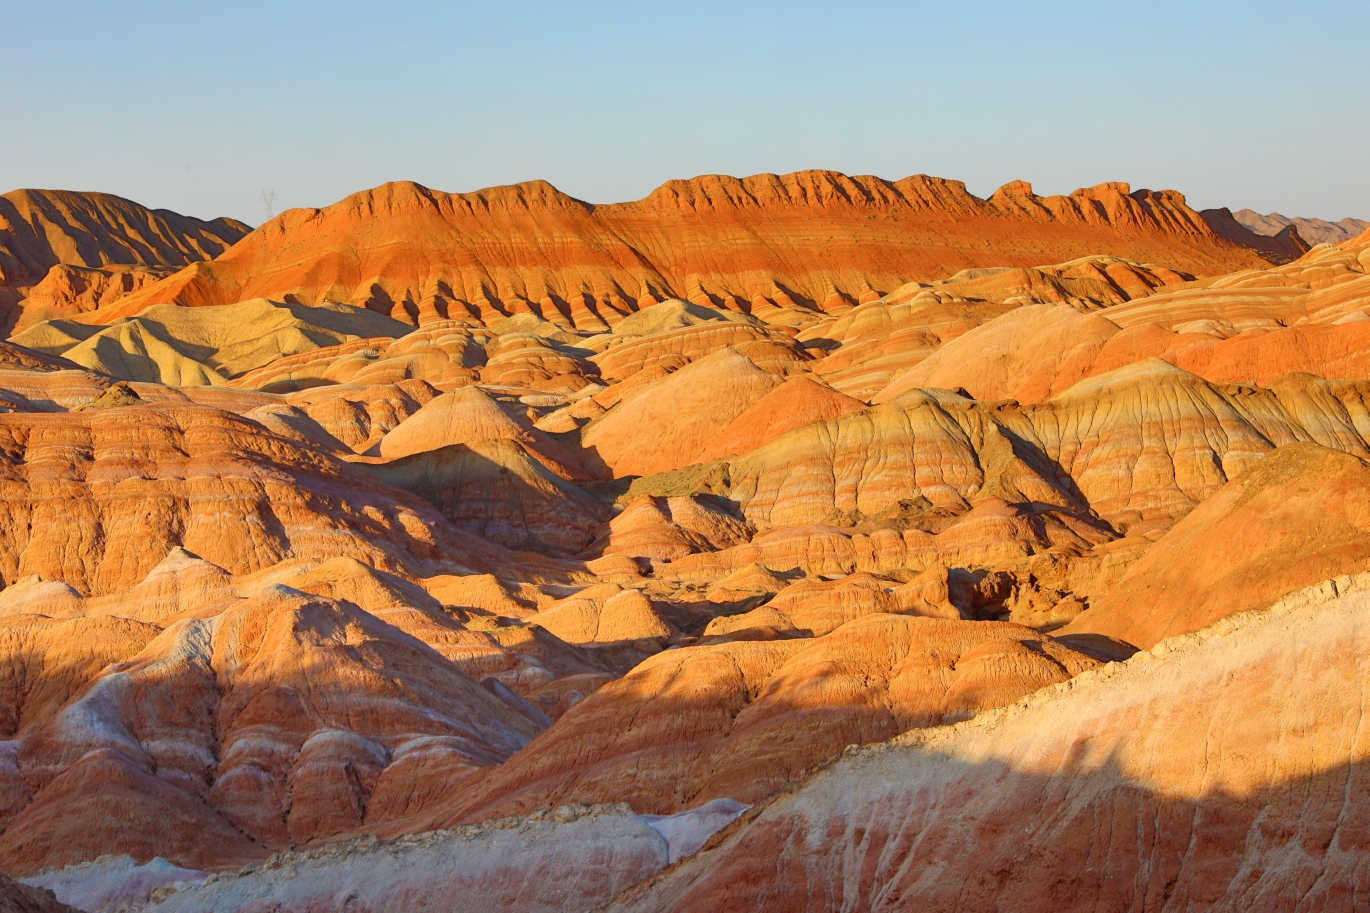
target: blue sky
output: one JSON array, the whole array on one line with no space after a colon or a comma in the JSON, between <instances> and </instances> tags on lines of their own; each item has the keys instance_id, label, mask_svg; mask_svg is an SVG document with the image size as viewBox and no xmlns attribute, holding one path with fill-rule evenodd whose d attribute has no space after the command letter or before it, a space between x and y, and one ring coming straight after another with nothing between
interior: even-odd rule
<instances>
[{"instance_id":1,"label":"blue sky","mask_svg":"<svg viewBox=\"0 0 1370 913\"><path fill-rule=\"evenodd\" d=\"M1181 190L1195 207L1226 206L1326 218L1370 217L1370 3L1209 3L525 3L187 2L55 0L0 0L6 39L0 65L6 112L0 135L0 191L26 186L106 191L195 215L263 220L262 189L276 190L276 208L327 205L356 190L399 178L454 192L541 177L592 203L636 199L670 178L821 168L898 178L919 172L960 179L982 197L1009 179L1029 179L1040 193L1058 193L1107 180Z\"/></svg>"}]
</instances>

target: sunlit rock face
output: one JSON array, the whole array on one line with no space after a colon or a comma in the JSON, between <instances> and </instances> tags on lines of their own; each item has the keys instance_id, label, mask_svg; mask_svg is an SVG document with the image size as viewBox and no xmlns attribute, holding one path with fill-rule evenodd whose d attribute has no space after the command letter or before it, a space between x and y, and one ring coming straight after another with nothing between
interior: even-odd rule
<instances>
[{"instance_id":1,"label":"sunlit rock face","mask_svg":"<svg viewBox=\"0 0 1370 913\"><path fill-rule=\"evenodd\" d=\"M980 201L955 182L804 174L674 181L641 202L591 207L538 182L455 196L392 183L321 210L292 210L239 240L232 224L116 217L126 201L92 195L25 196L50 242L0 227L0 303L13 330L0 352L0 866L84 910L580 909L882 909L1355 908L1363 872L1360 725L1368 570L1370 236L1309 249L1293 231L1262 239L1221 210L1193 213L1178 195L1106 185L1046 199L1015 183Z\"/></svg>"},{"instance_id":2,"label":"sunlit rock face","mask_svg":"<svg viewBox=\"0 0 1370 913\"><path fill-rule=\"evenodd\" d=\"M1364 829L1367 752L1360 709L1370 678L1364 653L1370 638L1370 602L1363 577L1287 600L1274 612L1229 618L1204 632L1161 642L1155 650L1094 671L967 724L908 735L874 749L853 751L791 791L777 795L723 840L651 883L622 896L613 910L705 910L723 903L776 910L901 909L950 910L997 905L1024 910L1108 910L1147 905L1160 871L1172 900L1217 909L1296 907L1314 898L1322 909L1355 910L1353 890L1365 869Z\"/></svg>"}]
</instances>

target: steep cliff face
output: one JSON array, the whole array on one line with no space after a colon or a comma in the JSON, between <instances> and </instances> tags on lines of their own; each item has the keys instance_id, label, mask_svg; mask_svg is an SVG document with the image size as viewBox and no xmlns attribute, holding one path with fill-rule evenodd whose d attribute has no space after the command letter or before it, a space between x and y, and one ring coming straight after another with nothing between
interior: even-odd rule
<instances>
[{"instance_id":1,"label":"steep cliff face","mask_svg":"<svg viewBox=\"0 0 1370 913\"><path fill-rule=\"evenodd\" d=\"M310 305L331 299L398 314L494 318L527 311L585 326L613 323L639 307L674 297L733 310L799 305L829 311L872 299L911 280L942 278L972 266L1026 266L1104 252L1208 275L1267 263L1254 247L1220 236L1175 192L1130 191L1126 184L1104 184L1065 196L1039 197L1024 183L1009 184L984 201L968 193L962 183L923 176L894 181L815 171L737 179L718 175L670 182L639 202L607 205L584 204L539 181L463 194L445 194L410 183L389 184L354 195L328 208L284 212L213 264L199 264L129 297L103 318L132 313L154 303L223 304L255 297L286 298Z\"/></svg>"}]
</instances>

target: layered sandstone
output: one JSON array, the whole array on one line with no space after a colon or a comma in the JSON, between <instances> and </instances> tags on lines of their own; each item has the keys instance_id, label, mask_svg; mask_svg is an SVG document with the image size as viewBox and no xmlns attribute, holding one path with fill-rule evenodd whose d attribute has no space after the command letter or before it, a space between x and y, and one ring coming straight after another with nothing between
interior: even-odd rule
<instances>
[{"instance_id":1,"label":"layered sandstone","mask_svg":"<svg viewBox=\"0 0 1370 913\"><path fill-rule=\"evenodd\" d=\"M175 545L183 547L235 573L253 572L289 558L351 556L386 569L501 562L496 547L451 528L429 505L311 447L278 437L231 413L195 405L142 405L80 413L0 415L0 490L6 534L0 542L0 575L9 582L31 575L64 582L89 595L121 591L140 581Z\"/></svg>"},{"instance_id":2,"label":"layered sandstone","mask_svg":"<svg viewBox=\"0 0 1370 913\"><path fill-rule=\"evenodd\" d=\"M582 446L615 476L648 475L700 462L706 449L732 422L782 383L744 355L726 347L645 387L601 417L591 421L581 434Z\"/></svg>"},{"instance_id":3,"label":"layered sandstone","mask_svg":"<svg viewBox=\"0 0 1370 913\"><path fill-rule=\"evenodd\" d=\"M755 802L816 761L827 759L849 744L884 740L894 734L1004 704L1097 665L1096 661L1022 626L891 615L880 612L856 618L818 639L727 640L660 653L571 709L552 729L466 791L435 802L420 819L433 825L519 812L569 801L589 802L612 796L639 811L670 813L719 797ZM632 726L620 725L625 714L632 714Z\"/></svg>"},{"instance_id":4,"label":"layered sandstone","mask_svg":"<svg viewBox=\"0 0 1370 913\"><path fill-rule=\"evenodd\" d=\"M253 595L202 605L200 613L161 625L94 616L59 622L33 613L5 618L5 634L25 640L24 666L8 670L7 709L14 753L3 776L7 805L0 854L12 872L83 861L114 851L145 861L159 854L184 867L210 870L241 865L273 849L306 843L360 824L377 783L416 741L442 743L470 767L500 760L526 742L539 727L431 648L350 602L315 597L279 584L268 584ZM111 656L113 664L73 663L94 643ZM118 640L97 628L128 629Z\"/></svg>"},{"instance_id":5,"label":"layered sandstone","mask_svg":"<svg viewBox=\"0 0 1370 913\"><path fill-rule=\"evenodd\" d=\"M1249 383L1265 385L1288 373L1311 373L1331 379L1361 379L1370 375L1365 333L1370 332L1370 275L1370 245L1354 244L1341 249L1321 247L1285 266L1205 280L1175 291L1159 289L1146 298L1119 302L1099 311L1059 302L1016 308L948 340L873 395L872 402L887 402L920 387L963 388L978 398L1042 402L1082 379L1156 357L1217 383Z\"/></svg>"},{"instance_id":6,"label":"layered sandstone","mask_svg":"<svg viewBox=\"0 0 1370 913\"><path fill-rule=\"evenodd\" d=\"M249 227L232 219L222 218L207 222L163 210L152 210L110 194L41 190L18 190L0 195L0 306L9 307L35 290L42 290L33 315L38 319L61 312L91 310L161 278L165 267L180 267L217 256L249 232ZM16 315L6 312L2 325L10 327Z\"/></svg>"},{"instance_id":7,"label":"layered sandstone","mask_svg":"<svg viewBox=\"0 0 1370 913\"><path fill-rule=\"evenodd\" d=\"M404 335L408 327L372 312L329 302L313 309L262 299L211 309L190 309L172 305L151 308L136 317L103 328L67 321L44 321L12 337L15 343L52 355L60 355L86 368L126 380L168 384L172 386L221 385L233 377L291 355L362 338Z\"/></svg>"},{"instance_id":8,"label":"layered sandstone","mask_svg":"<svg viewBox=\"0 0 1370 913\"><path fill-rule=\"evenodd\" d=\"M582 551L595 541L613 514L609 506L582 491L563 477L571 471L548 469L549 460L514 439L485 439L470 443L442 446L369 468L372 473L386 482L425 499L454 525L507 547L573 555Z\"/></svg>"},{"instance_id":9,"label":"layered sandstone","mask_svg":"<svg viewBox=\"0 0 1370 913\"><path fill-rule=\"evenodd\" d=\"M1006 185L987 200L970 195L962 183L917 175L897 182L814 171L744 178L712 176L668 183L640 202L594 206L571 198L542 181L448 195L409 183L386 184L323 209L284 212L214 264L198 264L128 298L98 319L134 313L154 303L208 305L264 297L314 303L333 299L407 317L475 317L488 323L527 311L581 329L603 328L646 305L673 297L732 310L804 307L820 311L839 310L916 280L938 279L975 266L1027 266L1107 253L1206 275L1266 262L1252 247L1219 236L1176 192L1130 191L1126 184L1104 184L1066 196L1039 197L1022 181Z\"/></svg>"},{"instance_id":10,"label":"layered sandstone","mask_svg":"<svg viewBox=\"0 0 1370 913\"><path fill-rule=\"evenodd\" d=\"M1310 382L1265 389L1214 385L1156 359L1080 382L1037 407L981 403L953 393L916 390L881 406L834 420L804 425L729 465L730 493L760 530L828 522L835 512L874 516L902 499L922 497L936 506L960 512L984 494L995 493L1010 500L1089 508L1118 529L1146 520L1178 519L1277 444L1312 441L1360 455L1370 452L1355 419L1367 390L1359 383Z\"/></svg>"},{"instance_id":11,"label":"layered sandstone","mask_svg":"<svg viewBox=\"0 0 1370 913\"><path fill-rule=\"evenodd\" d=\"M1290 252L1295 236L1234 247L1247 229L1165 195L1107 185L1045 200L1014 184L982 202L951 183L804 175L676 182L637 204L592 207L533 184L455 197L392 184L320 211L286 213L217 259L147 285L166 266L58 265L28 298L66 309L0 351L0 866L104 904L309 909L475 903L548 909L605 905L632 883L666 873L627 903L866 908L942 890L923 861L990 866L952 877L982 906L1112 902L1148 879L1188 899L1237 896L1209 879L1235 852L1274 872L1242 815L1275 823L1257 837L1304 826L1265 773L1319 754L1260 755L1282 739L1337 740L1358 695L1300 678L1306 707L1258 689L1321 666L1351 682L1342 620L1248 642L1231 656L1209 639L1159 684L1132 653L1367 565L1369 243ZM1053 689L1067 706L1001 737L941 728ZM894 738L908 765L847 778L843 747ZM1072 702L1066 681L1132 677L1125 694ZM745 806L760 806L695 860L685 859ZM1113 847L1082 808L1105 809ZM941 760L908 745L930 730ZM1204 831L1210 810L1241 832ZM1204 764L1238 786L1195 781ZM1344 795L1317 770L1309 788ZM1314 722L1294 733L1286 704ZM1223 750L1200 758L1198 732Z\"/></svg>"},{"instance_id":12,"label":"layered sandstone","mask_svg":"<svg viewBox=\"0 0 1370 913\"><path fill-rule=\"evenodd\" d=\"M144 909L162 911L213 909L223 911L248 910L267 902L276 910L304 913L354 906L363 909L416 909L454 906L473 913L514 909L535 913L591 909L608 901L623 890L689 854L746 807L717 804L670 817L634 815L622 805L566 806L521 818L505 818L480 825L381 842L369 838L314 851L280 854L258 868L192 883L161 893Z\"/></svg>"},{"instance_id":13,"label":"layered sandstone","mask_svg":"<svg viewBox=\"0 0 1370 913\"><path fill-rule=\"evenodd\" d=\"M1163 639L1199 630L1231 614L1268 605L1286 593L1338 574L1357 573L1370 567L1370 466L1361 458L1311 444L1292 444L1279 448L1207 499L1156 543L1155 547L1095 604L1062 632L1103 634L1148 649Z\"/></svg>"},{"instance_id":14,"label":"layered sandstone","mask_svg":"<svg viewBox=\"0 0 1370 913\"><path fill-rule=\"evenodd\" d=\"M1355 889L1366 873L1363 834L1367 743L1361 735L1370 643L1370 600L1362 590L1339 596L1352 581L1283 603L1275 613L1228 620L1198 635L1168 640L1124 663L1115 663L963 725L912 734L875 748L849 751L842 759L752 812L695 857L618 899L611 909L691 911L736 907L790 910L1113 910L1161 903L1215 909L1357 909Z\"/></svg>"}]
</instances>

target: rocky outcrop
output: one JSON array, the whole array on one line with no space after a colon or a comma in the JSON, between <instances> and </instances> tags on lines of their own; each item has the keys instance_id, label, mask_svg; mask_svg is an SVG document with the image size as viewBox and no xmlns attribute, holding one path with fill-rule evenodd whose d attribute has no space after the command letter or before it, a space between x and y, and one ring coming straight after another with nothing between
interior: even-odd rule
<instances>
[{"instance_id":1,"label":"rocky outcrop","mask_svg":"<svg viewBox=\"0 0 1370 913\"><path fill-rule=\"evenodd\" d=\"M110 306L129 293L143 289L175 272L177 266L163 265L124 264L90 267L62 263L52 266L40 282L30 288L24 300L24 313L19 330L47 319L68 317Z\"/></svg>"},{"instance_id":2,"label":"rocky outcrop","mask_svg":"<svg viewBox=\"0 0 1370 913\"><path fill-rule=\"evenodd\" d=\"M391 384L379 384L361 387L348 384L327 385L305 389L286 396L284 401L303 412L329 434L357 453L370 453L387 434L440 394L433 386L422 380L406 380Z\"/></svg>"},{"instance_id":3,"label":"rocky outcrop","mask_svg":"<svg viewBox=\"0 0 1370 913\"><path fill-rule=\"evenodd\" d=\"M639 811L671 813L720 796L755 802L813 763L832 757L848 744L883 740L897 733L1004 704L1097 665L1096 661L1019 625L874 614L856 619L817 639L729 640L667 651L647 660L621 679L604 686L566 713L557 725L469 789L433 803L421 819L434 825L518 812L567 801L590 802L612 796Z\"/></svg>"},{"instance_id":4,"label":"rocky outcrop","mask_svg":"<svg viewBox=\"0 0 1370 913\"><path fill-rule=\"evenodd\" d=\"M699 456L700 463L720 458L748 453L774 440L790 429L810 422L835 419L865 409L866 403L837 391L808 375L802 375L790 379L761 398L735 418L712 440Z\"/></svg>"},{"instance_id":5,"label":"rocky outcrop","mask_svg":"<svg viewBox=\"0 0 1370 913\"><path fill-rule=\"evenodd\" d=\"M585 478L585 474L574 467L578 457L533 428L529 428L506 413L489 394L476 387L465 387L434 397L385 435L377 448L380 456L390 460L454 446L488 442L509 442L525 449L549 469L566 478Z\"/></svg>"},{"instance_id":6,"label":"rocky outcrop","mask_svg":"<svg viewBox=\"0 0 1370 913\"><path fill-rule=\"evenodd\" d=\"M955 394L916 390L884 405L829 422L808 424L729 464L730 493L760 530L821 523L836 511L871 517L903 499L921 497L936 506L958 512L983 495L996 492L1010 502L1026 501L1088 508L1121 530L1143 521L1178 519L1278 444L1310 440L1363 456L1370 452L1353 419L1366 392L1362 384L1314 382L1267 389L1217 386L1155 359L1076 384L1038 407L980 403Z\"/></svg>"},{"instance_id":7,"label":"rocky outcrop","mask_svg":"<svg viewBox=\"0 0 1370 913\"><path fill-rule=\"evenodd\" d=\"M404 335L408 327L372 312L331 303L310 308L262 299L210 309L190 309L171 305L151 308L138 316L104 328L66 321L42 322L13 337L16 343L53 355L60 355L86 368L129 381L160 383L173 386L224 385L228 379L282 358L364 337Z\"/></svg>"},{"instance_id":8,"label":"rocky outcrop","mask_svg":"<svg viewBox=\"0 0 1370 913\"><path fill-rule=\"evenodd\" d=\"M379 782L419 774L402 759L418 741L471 768L505 759L540 728L514 706L483 688L432 647L401 629L422 630L390 610L385 623L353 602L317 597L280 584L267 584L254 594L196 601L197 613L157 624L93 615L60 622L36 613L7 616L0 627L23 646L7 654L25 665L8 669L5 710L13 752L3 778L7 799L0 857L11 872L89 860L109 852L127 853L142 862L160 854L179 866L208 870L235 867L275 849L308 843L360 825ZM92 642L105 656L88 656Z\"/></svg>"},{"instance_id":9,"label":"rocky outcrop","mask_svg":"<svg viewBox=\"0 0 1370 913\"><path fill-rule=\"evenodd\" d=\"M909 734L879 747L849 750L843 758L754 810L698 855L616 900L613 910L940 910L987 909L1097 911L1148 906L1163 884L1167 903L1216 909L1357 909L1355 886L1365 879L1364 831L1353 823L1366 820L1367 745L1361 735L1370 643L1370 598L1344 577L1339 582L1282 602L1271 613L1230 618L1201 633L1167 640L1123 663L1113 663L965 724Z\"/></svg>"},{"instance_id":10,"label":"rocky outcrop","mask_svg":"<svg viewBox=\"0 0 1370 913\"><path fill-rule=\"evenodd\" d=\"M2 342L0 346L0 366L7 368L24 368L34 370L54 371L59 370L79 370L80 366L63 358L32 350L10 342Z\"/></svg>"},{"instance_id":11,"label":"rocky outcrop","mask_svg":"<svg viewBox=\"0 0 1370 913\"><path fill-rule=\"evenodd\" d=\"M1370 305L1370 246L1353 246L1343 250L1322 247L1283 267L1206 280L1182 291L1160 290L1150 297L1091 311L1061 304L1017 308L948 341L874 395L871 402L888 402L918 387L963 388L978 398L1041 402L1081 381L1155 356L1216 383L1268 384L1288 373L1312 373L1330 379L1362 379L1370 375L1365 342L1370 323L1364 312Z\"/></svg>"},{"instance_id":12,"label":"rocky outcrop","mask_svg":"<svg viewBox=\"0 0 1370 913\"><path fill-rule=\"evenodd\" d=\"M148 283L139 267L153 268L147 278L159 278L158 267L178 267L217 256L250 231L248 225L222 218L207 222L163 210L149 210L133 202L108 194L42 190L16 190L0 196L0 307L22 300L35 285L46 291L38 303L40 312L88 310L87 304L108 303ZM16 314L4 314L2 325L8 329ZM105 286L91 296L86 296L90 285ZM53 272L59 265L75 269ZM127 284L123 277L138 277ZM49 314L36 313L37 320ZM110 289L111 280L119 287Z\"/></svg>"},{"instance_id":13,"label":"rocky outcrop","mask_svg":"<svg viewBox=\"0 0 1370 913\"><path fill-rule=\"evenodd\" d=\"M58 901L51 890L30 886L0 873L0 909L7 913L82 913L76 909Z\"/></svg>"},{"instance_id":14,"label":"rocky outcrop","mask_svg":"<svg viewBox=\"0 0 1370 913\"><path fill-rule=\"evenodd\" d=\"M0 414L0 520L6 532L0 539L0 574L7 583L31 575L64 582L91 595L126 590L145 577L170 549L179 545L235 573L253 572L289 558L352 556L388 570L444 562L499 563L497 547L452 528L427 504L317 450L279 437L231 413L195 405L145 405L69 414Z\"/></svg>"},{"instance_id":15,"label":"rocky outcrop","mask_svg":"<svg viewBox=\"0 0 1370 913\"><path fill-rule=\"evenodd\" d=\"M668 562L694 553L715 551L745 544L754 535L755 529L728 509L727 502L706 496L656 497L644 496L628 499L620 512L608 522L606 531L582 553L595 559L607 555L620 555L653 563Z\"/></svg>"},{"instance_id":16,"label":"rocky outcrop","mask_svg":"<svg viewBox=\"0 0 1370 913\"><path fill-rule=\"evenodd\" d=\"M780 330L722 319L718 319L680 328L655 329L661 322L653 322L652 332L639 336L627 335L594 359L606 384L624 381L645 370L663 373L676 370L722 349L733 349L773 373L783 375L804 369L805 359L796 349L789 335ZM658 307L669 309L673 303L668 302ZM651 315L650 309L634 317ZM626 320L615 329L622 330ZM719 317L732 316L724 312Z\"/></svg>"},{"instance_id":17,"label":"rocky outcrop","mask_svg":"<svg viewBox=\"0 0 1370 913\"><path fill-rule=\"evenodd\" d=\"M710 176L671 182L635 203L592 206L564 195L543 181L448 195L409 183L389 184L354 195L323 210L292 210L275 218L214 264L195 265L115 305L106 318L135 313L151 304L211 305L262 297L315 303L332 299L400 316L475 317L489 325L511 314L530 313L576 328L599 329L650 304L674 297L735 311L802 307L819 312L843 309L916 280L938 279L971 267L1028 266L1105 253L1206 275L1262 265L1258 238L1238 225L1235 240L1220 236L1175 192L1130 191L1126 184L1104 184L1066 196L1039 197L1022 181L1007 185L985 200L969 194L962 183L917 175L897 182L814 171L744 178Z\"/></svg>"},{"instance_id":18,"label":"rocky outcrop","mask_svg":"<svg viewBox=\"0 0 1370 913\"><path fill-rule=\"evenodd\" d=\"M1254 631L1240 615L1315 580L1370 567L1364 492L1370 448L1369 244L1322 245L1278 267L1224 241L1177 197L1107 185L1046 200L1015 184L982 201L947 182L806 175L676 182L641 203L594 208L533 184L456 197L393 184L321 211L285 213L219 258L135 289L157 267L63 266L47 278L72 301L0 352L0 862L101 908L325 909L427 906L592 907L646 878L625 904L864 909L916 897L952 907L1145 906L1158 895L1200 908L1231 896L1281 907L1298 851L1331 859L1361 814L1332 768L1353 770L1358 645L1292 630L1228 653L1210 637L1160 682L1132 654L1215 622ZM853 748L897 739L872 769ZM537 811L567 803L627 802L619 809ZM690 859L748 801L759 807ZM1334 833L1320 809L1350 809Z\"/></svg>"},{"instance_id":19,"label":"rocky outcrop","mask_svg":"<svg viewBox=\"0 0 1370 913\"><path fill-rule=\"evenodd\" d=\"M1102 634L1147 649L1164 639L1199 630L1231 614L1266 606L1282 595L1337 574L1354 573L1370 568L1370 468L1362 458L1305 443L1281 446L1215 493L1169 531L1120 581L1061 632Z\"/></svg>"},{"instance_id":20,"label":"rocky outcrop","mask_svg":"<svg viewBox=\"0 0 1370 913\"><path fill-rule=\"evenodd\" d=\"M424 498L457 527L505 546L568 555L580 553L594 542L613 515L610 507L567 481L563 475L580 475L540 456L537 450L507 438L444 446L367 468L370 472L387 483ZM562 475L549 469L547 463L562 471ZM410 421L423 418L419 412ZM393 434L406 429L402 424Z\"/></svg>"},{"instance_id":21,"label":"rocky outcrop","mask_svg":"<svg viewBox=\"0 0 1370 913\"><path fill-rule=\"evenodd\" d=\"M779 379L757 367L749 358L730 348L724 348L640 389L604 415L591 421L581 432L581 445L615 476L647 475L698 463L709 445L739 416L782 383Z\"/></svg>"},{"instance_id":22,"label":"rocky outcrop","mask_svg":"<svg viewBox=\"0 0 1370 913\"><path fill-rule=\"evenodd\" d=\"M304 913L350 908L366 910L454 907L475 913L511 910L545 913L596 908L629 887L693 851L746 807L735 804L666 817L634 815L625 805L568 806L540 810L524 818L507 817L451 830L381 841L370 838L304 852L280 854L257 867L154 893L145 911L250 910L269 903L274 910Z\"/></svg>"},{"instance_id":23,"label":"rocky outcrop","mask_svg":"<svg viewBox=\"0 0 1370 913\"><path fill-rule=\"evenodd\" d=\"M360 339L334 346L329 346L278 359L231 380L230 386L282 393L289 393L327 384L346 384L358 386L393 384L408 380L459 385L475 382L479 377L478 369L487 360L483 345L491 335L453 321L440 321L395 339L384 337Z\"/></svg>"},{"instance_id":24,"label":"rocky outcrop","mask_svg":"<svg viewBox=\"0 0 1370 913\"><path fill-rule=\"evenodd\" d=\"M622 589L610 584L591 588L567 599L552 603L528 619L528 623L543 628L565 642L577 644L594 643L610 643L658 638L667 639L678 633L640 590Z\"/></svg>"}]
</instances>

